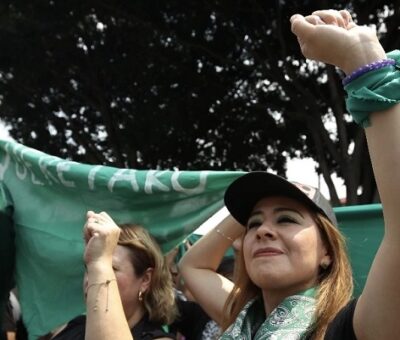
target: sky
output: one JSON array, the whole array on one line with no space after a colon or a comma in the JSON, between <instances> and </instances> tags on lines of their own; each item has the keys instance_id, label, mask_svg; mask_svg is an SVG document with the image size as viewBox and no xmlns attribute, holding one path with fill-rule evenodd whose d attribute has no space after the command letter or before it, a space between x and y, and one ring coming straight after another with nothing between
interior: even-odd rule
<instances>
[{"instance_id":1,"label":"sky","mask_svg":"<svg viewBox=\"0 0 400 340\"><path fill-rule=\"evenodd\" d=\"M9 138L9 134L2 121L0 119L0 139L4 139Z\"/></svg>"},{"instance_id":2,"label":"sky","mask_svg":"<svg viewBox=\"0 0 400 340\"><path fill-rule=\"evenodd\" d=\"M322 176L318 176L315 170L315 167L317 164L313 159L309 158L303 159L293 159L288 161L287 168L286 176L288 180L310 185L319 189L322 193L322 194L328 198L330 197L328 188ZM344 198L346 195L343 179L339 178L335 174L331 177L336 186L339 198Z\"/></svg>"}]
</instances>

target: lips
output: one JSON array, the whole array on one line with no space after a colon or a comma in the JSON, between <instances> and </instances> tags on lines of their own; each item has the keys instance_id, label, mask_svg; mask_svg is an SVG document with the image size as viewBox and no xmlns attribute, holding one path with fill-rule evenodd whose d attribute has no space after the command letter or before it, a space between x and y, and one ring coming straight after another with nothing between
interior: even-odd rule
<instances>
[{"instance_id":1,"label":"lips","mask_svg":"<svg viewBox=\"0 0 400 340\"><path fill-rule=\"evenodd\" d=\"M277 248L271 247L265 247L256 250L253 255L254 257L269 256L275 256L283 254L283 251Z\"/></svg>"}]
</instances>

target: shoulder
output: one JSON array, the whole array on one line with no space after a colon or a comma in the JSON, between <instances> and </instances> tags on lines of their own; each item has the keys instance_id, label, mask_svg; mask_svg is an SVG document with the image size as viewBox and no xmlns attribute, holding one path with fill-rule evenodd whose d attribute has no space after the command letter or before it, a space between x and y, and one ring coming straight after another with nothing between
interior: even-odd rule
<instances>
[{"instance_id":1,"label":"shoulder","mask_svg":"<svg viewBox=\"0 0 400 340\"><path fill-rule=\"evenodd\" d=\"M353 299L345 306L342 309L336 316L328 326L324 339L325 340L333 340L337 339L346 340L357 340L354 331L353 325L353 321L354 311L357 303L357 299Z\"/></svg>"},{"instance_id":2,"label":"shoulder","mask_svg":"<svg viewBox=\"0 0 400 340\"><path fill-rule=\"evenodd\" d=\"M131 331L134 339L142 340L163 339L175 339L174 335L166 332L160 324L156 323L150 321L146 315L137 325L135 325Z\"/></svg>"},{"instance_id":3,"label":"shoulder","mask_svg":"<svg viewBox=\"0 0 400 340\"><path fill-rule=\"evenodd\" d=\"M86 317L85 315L81 315L71 320L56 336L51 339L54 340L78 340L82 339L83 340L85 337L85 331Z\"/></svg>"}]
</instances>

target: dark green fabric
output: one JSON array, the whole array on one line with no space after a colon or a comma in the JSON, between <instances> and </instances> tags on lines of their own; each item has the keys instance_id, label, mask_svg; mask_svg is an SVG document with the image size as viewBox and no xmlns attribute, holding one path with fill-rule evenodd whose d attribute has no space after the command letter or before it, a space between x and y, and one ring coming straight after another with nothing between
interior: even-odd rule
<instances>
[{"instance_id":1,"label":"dark green fabric","mask_svg":"<svg viewBox=\"0 0 400 340\"><path fill-rule=\"evenodd\" d=\"M352 266L355 285L354 295L358 297L363 288L373 259L377 251L382 239L384 231L384 224L381 204L370 204L364 205L334 208L339 224L339 228L346 237L348 250Z\"/></svg>"},{"instance_id":2,"label":"dark green fabric","mask_svg":"<svg viewBox=\"0 0 400 340\"><path fill-rule=\"evenodd\" d=\"M314 324L315 308L315 299L316 287L307 290L285 298L267 317L265 314L265 308L261 296L257 297L246 304L239 314L234 322L222 335L220 340L253 339L254 340L280 340L297 339L302 340L306 339L309 334L309 328Z\"/></svg>"},{"instance_id":3,"label":"dark green fabric","mask_svg":"<svg viewBox=\"0 0 400 340\"><path fill-rule=\"evenodd\" d=\"M94 166L63 160L13 142L0 141L0 183L9 194L4 201L1 211L2 253L2 297L9 288L6 278L12 276L13 246L10 229L15 226L16 269L15 274L24 320L32 340L84 311L82 291L83 265L82 256L84 246L82 236L82 230L87 210L106 211L119 223L141 223L156 237L164 251L168 251L179 243L214 213L224 205L222 199L226 186L243 173L237 172L190 171L141 171L100 166Z\"/></svg>"},{"instance_id":4,"label":"dark green fabric","mask_svg":"<svg viewBox=\"0 0 400 340\"><path fill-rule=\"evenodd\" d=\"M346 105L348 112L350 112L355 122L366 128L369 124L369 113L383 111L400 102L400 50L396 50L387 54L387 57L396 60L396 66L391 66L382 68L368 72L352 81L344 87L348 95L346 99Z\"/></svg>"},{"instance_id":5,"label":"dark green fabric","mask_svg":"<svg viewBox=\"0 0 400 340\"><path fill-rule=\"evenodd\" d=\"M14 284L13 275L14 271L15 257L14 232L12 217L12 203L11 198L4 185L0 181L0 323L3 319L3 315L9 295L9 292L12 288Z\"/></svg>"}]
</instances>

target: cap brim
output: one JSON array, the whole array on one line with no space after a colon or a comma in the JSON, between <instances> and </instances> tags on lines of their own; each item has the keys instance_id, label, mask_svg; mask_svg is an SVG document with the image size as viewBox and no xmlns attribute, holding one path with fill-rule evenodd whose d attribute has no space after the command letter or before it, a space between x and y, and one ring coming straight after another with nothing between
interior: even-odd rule
<instances>
[{"instance_id":1,"label":"cap brim","mask_svg":"<svg viewBox=\"0 0 400 340\"><path fill-rule=\"evenodd\" d=\"M227 208L233 217L241 224L245 226L250 215L256 203L264 197L273 196L284 196L292 198L301 202L310 207L319 211L322 211L314 202L295 185L281 177L267 172L255 171L246 174L232 182L225 192L224 200Z\"/></svg>"}]
</instances>

